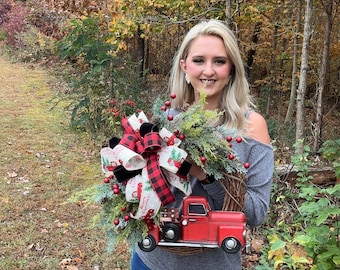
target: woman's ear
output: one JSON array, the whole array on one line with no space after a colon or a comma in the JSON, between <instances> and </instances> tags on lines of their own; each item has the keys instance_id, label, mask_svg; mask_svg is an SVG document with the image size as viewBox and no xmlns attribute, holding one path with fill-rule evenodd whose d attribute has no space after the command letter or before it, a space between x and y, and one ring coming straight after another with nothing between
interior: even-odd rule
<instances>
[{"instance_id":1,"label":"woman's ear","mask_svg":"<svg viewBox=\"0 0 340 270\"><path fill-rule=\"evenodd\" d=\"M186 63L184 59L181 59L179 65L180 63L180 69L181 67L182 71L186 73Z\"/></svg>"}]
</instances>

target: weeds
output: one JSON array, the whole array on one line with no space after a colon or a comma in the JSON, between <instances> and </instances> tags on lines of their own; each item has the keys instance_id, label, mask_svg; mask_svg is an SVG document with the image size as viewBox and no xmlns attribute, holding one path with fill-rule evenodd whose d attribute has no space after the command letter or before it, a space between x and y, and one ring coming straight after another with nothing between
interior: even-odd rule
<instances>
[{"instance_id":1,"label":"weeds","mask_svg":"<svg viewBox=\"0 0 340 270\"><path fill-rule=\"evenodd\" d=\"M273 195L273 203L277 212L275 216L270 216L270 228L267 228L265 233L269 241L269 246L265 251L261 259L261 265L256 268L257 270L270 269L320 269L331 270L340 266L340 259L339 252L340 244L339 240L340 228L339 216L340 216L339 202L340 192L340 185L336 185L329 187L317 186L311 182L312 178L308 173L308 168L312 165L308 157L310 153L310 146L304 146L304 153L296 155L292 157L292 162L298 169L298 175L294 189L288 189L286 188L280 189L277 185ZM324 147L329 147L327 143Z\"/></svg>"}]
</instances>

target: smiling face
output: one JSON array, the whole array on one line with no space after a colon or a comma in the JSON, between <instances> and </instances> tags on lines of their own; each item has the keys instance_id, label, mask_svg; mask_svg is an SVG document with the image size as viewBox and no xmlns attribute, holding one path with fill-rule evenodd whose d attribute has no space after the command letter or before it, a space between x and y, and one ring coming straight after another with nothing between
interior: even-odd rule
<instances>
[{"instance_id":1,"label":"smiling face","mask_svg":"<svg viewBox=\"0 0 340 270\"><path fill-rule=\"evenodd\" d=\"M232 63L228 56L228 54L221 38L211 35L201 35L192 41L189 49L187 58L180 61L181 68L188 76L191 84L195 90L195 99L199 99L199 94L198 90L204 90L207 95L207 101L210 106L208 106L217 108L222 95L223 90L229 79L230 74L232 70Z\"/></svg>"}]
</instances>

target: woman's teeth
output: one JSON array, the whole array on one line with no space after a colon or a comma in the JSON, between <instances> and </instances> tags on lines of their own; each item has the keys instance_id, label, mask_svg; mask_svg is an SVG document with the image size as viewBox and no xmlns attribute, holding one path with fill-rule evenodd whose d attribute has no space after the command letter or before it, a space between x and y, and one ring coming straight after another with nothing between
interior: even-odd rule
<instances>
[{"instance_id":1,"label":"woman's teeth","mask_svg":"<svg viewBox=\"0 0 340 270\"><path fill-rule=\"evenodd\" d=\"M205 85L209 85L215 82L213 81L215 80L201 80Z\"/></svg>"}]
</instances>

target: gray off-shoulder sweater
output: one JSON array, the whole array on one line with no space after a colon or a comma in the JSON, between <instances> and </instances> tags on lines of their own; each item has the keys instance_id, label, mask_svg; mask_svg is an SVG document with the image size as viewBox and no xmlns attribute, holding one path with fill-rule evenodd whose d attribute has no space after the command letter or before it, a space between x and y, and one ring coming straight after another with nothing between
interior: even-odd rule
<instances>
[{"instance_id":1,"label":"gray off-shoulder sweater","mask_svg":"<svg viewBox=\"0 0 340 270\"><path fill-rule=\"evenodd\" d=\"M272 180L274 165L274 156L272 146L260 142L253 139L248 139L240 143L235 143L232 147L235 151L242 162L249 162L250 166L247 172L247 189L244 212L247 219L247 224L253 227L261 224L265 219L269 206ZM152 270L173 270L177 269L186 270L213 270L235 270L242 269L241 253L228 254L219 248L205 249L205 251L199 254L183 256L158 247L151 252L144 252L136 246L136 252L143 262ZM225 192L218 181L205 185L201 185L193 176L190 180L192 185L193 195L198 195L207 197L212 209L218 210L222 209ZM180 207L184 194L178 190L174 190L176 200L171 207Z\"/></svg>"}]
</instances>

